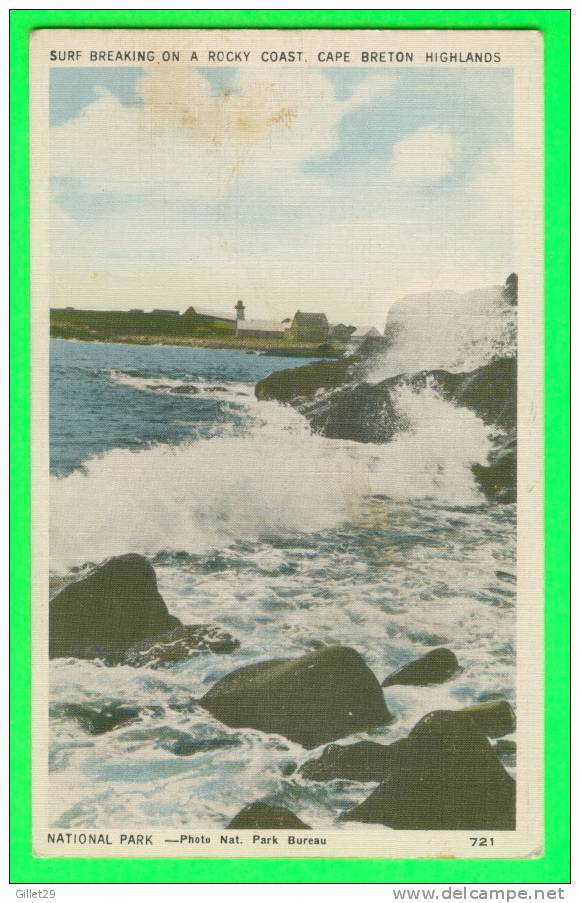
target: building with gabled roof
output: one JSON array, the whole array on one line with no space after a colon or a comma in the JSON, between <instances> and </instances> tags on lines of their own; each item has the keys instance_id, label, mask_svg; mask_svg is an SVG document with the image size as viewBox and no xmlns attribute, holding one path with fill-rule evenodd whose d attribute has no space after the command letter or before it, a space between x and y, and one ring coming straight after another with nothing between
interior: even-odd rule
<instances>
[{"instance_id":1,"label":"building with gabled roof","mask_svg":"<svg viewBox=\"0 0 580 903\"><path fill-rule=\"evenodd\" d=\"M321 343L327 340L329 332L329 325L327 317L324 313L311 313L298 310L295 314L289 332L289 337L294 341L298 342Z\"/></svg>"}]
</instances>

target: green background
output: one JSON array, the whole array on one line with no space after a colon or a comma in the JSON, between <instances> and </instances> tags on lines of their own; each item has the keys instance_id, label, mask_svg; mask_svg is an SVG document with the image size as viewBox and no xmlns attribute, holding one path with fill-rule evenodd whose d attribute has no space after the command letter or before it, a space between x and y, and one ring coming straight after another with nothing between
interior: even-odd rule
<instances>
[{"instance_id":1,"label":"green background","mask_svg":"<svg viewBox=\"0 0 580 903\"><path fill-rule=\"evenodd\" d=\"M252 882L279 883L548 882L569 882L569 325L569 116L570 14L568 10L283 10L164 11L160 10L12 10L11 15L11 152L12 174L11 213L11 588L11 881L16 883L101 882ZM497 28L538 29L545 38L545 77L546 225L545 229L546 483L546 691L545 695L546 849L543 858L527 860L275 859L67 859L34 857L31 852L30 561L30 389L28 83L28 38L34 28L93 28Z\"/></svg>"}]
</instances>

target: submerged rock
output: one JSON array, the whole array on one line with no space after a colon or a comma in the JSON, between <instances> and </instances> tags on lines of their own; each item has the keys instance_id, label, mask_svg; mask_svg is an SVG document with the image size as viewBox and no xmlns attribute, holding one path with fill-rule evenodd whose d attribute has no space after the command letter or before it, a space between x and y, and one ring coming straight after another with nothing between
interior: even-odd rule
<instances>
[{"instance_id":1,"label":"submerged rock","mask_svg":"<svg viewBox=\"0 0 580 903\"><path fill-rule=\"evenodd\" d=\"M383 782L367 799L344 814L341 820L380 824L402 830L513 830L515 826L515 782L503 767L487 738L470 717L456 718L457 713L442 711L432 713L419 722L400 746L401 752L389 768Z\"/></svg>"},{"instance_id":2,"label":"submerged rock","mask_svg":"<svg viewBox=\"0 0 580 903\"><path fill-rule=\"evenodd\" d=\"M369 741L361 741L345 746L333 744L327 747L319 758L306 762L300 769L300 774L306 779L316 781L328 781L336 779L365 782L379 782L384 780L387 771L397 760L405 746L404 741L397 741L389 746Z\"/></svg>"},{"instance_id":3,"label":"submerged rock","mask_svg":"<svg viewBox=\"0 0 580 903\"><path fill-rule=\"evenodd\" d=\"M301 821L294 813L283 807L275 806L262 802L255 802L242 809L226 827L242 829L310 829L310 826Z\"/></svg>"},{"instance_id":4,"label":"submerged rock","mask_svg":"<svg viewBox=\"0 0 580 903\"><path fill-rule=\"evenodd\" d=\"M243 667L221 679L199 702L215 717L231 727L245 727L281 735L309 749L350 734L389 722L392 718L386 706L379 682L356 651L348 647L330 646L295 659L273 660Z\"/></svg>"},{"instance_id":5,"label":"submerged rock","mask_svg":"<svg viewBox=\"0 0 580 903\"><path fill-rule=\"evenodd\" d=\"M189 385L185 384L185 385L176 386L171 388L170 390L172 394L183 395L195 395L200 393L200 389L193 385Z\"/></svg>"},{"instance_id":6,"label":"submerged rock","mask_svg":"<svg viewBox=\"0 0 580 903\"><path fill-rule=\"evenodd\" d=\"M173 665L201 652L228 653L238 648L240 644L232 635L218 627L210 625L179 625L156 641L148 640L131 648L118 657L119 662L137 667L163 668Z\"/></svg>"},{"instance_id":7,"label":"submerged rock","mask_svg":"<svg viewBox=\"0 0 580 903\"><path fill-rule=\"evenodd\" d=\"M141 711L138 707L125 705L120 703L112 703L100 705L94 705L70 703L56 706L50 711L53 716L73 719L86 731L92 735L99 735L111 731L117 727L140 720Z\"/></svg>"},{"instance_id":8,"label":"submerged rock","mask_svg":"<svg viewBox=\"0 0 580 903\"><path fill-rule=\"evenodd\" d=\"M445 648L439 648L430 651L420 658L404 665L391 674L383 681L382 686L386 687L396 685L418 685L422 686L443 683L456 674L460 669L458 661L453 652Z\"/></svg>"},{"instance_id":9,"label":"submerged rock","mask_svg":"<svg viewBox=\"0 0 580 903\"><path fill-rule=\"evenodd\" d=\"M190 735L184 734L170 742L167 746L168 750L177 756L184 757L188 757L199 753L210 752L214 750L222 749L241 745L240 742L236 737L229 737L225 736L221 737L196 739Z\"/></svg>"},{"instance_id":10,"label":"submerged rock","mask_svg":"<svg viewBox=\"0 0 580 903\"><path fill-rule=\"evenodd\" d=\"M109 664L158 667L169 666L199 651L229 652L238 647L239 642L228 633L212 625L182 625L179 619L170 614L158 590L155 572L148 560L138 554L127 554L107 561L80 580L67 586L55 595L50 602L49 623L49 657L102 658Z\"/></svg>"}]
</instances>

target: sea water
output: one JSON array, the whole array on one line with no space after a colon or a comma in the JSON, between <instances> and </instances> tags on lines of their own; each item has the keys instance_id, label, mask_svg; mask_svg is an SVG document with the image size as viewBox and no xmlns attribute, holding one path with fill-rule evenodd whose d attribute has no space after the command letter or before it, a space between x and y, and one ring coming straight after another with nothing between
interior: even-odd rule
<instances>
[{"instance_id":1,"label":"sea water","mask_svg":"<svg viewBox=\"0 0 580 903\"><path fill-rule=\"evenodd\" d=\"M223 627L241 641L239 649L229 655L203 653L165 669L108 667L100 662L65 659L51 661L50 821L53 827L83 828L127 825L222 828L246 804L261 799L287 807L315 828L333 826L341 812L368 796L372 785L343 781L305 782L296 771L302 762L317 755L281 737L225 727L191 702L234 668L271 658L300 656L330 643L356 648L380 680L401 664L443 644L455 651L463 670L440 687L388 687L384 697L396 720L390 725L344 739L390 742L406 734L421 716L436 708L456 708L496 694L515 702L515 506L487 503L472 480L471 464L485 462L493 436L473 412L448 404L431 387L419 392L402 388L394 402L408 427L389 445L361 444L316 436L297 410L277 403L256 401L254 383L274 370L306 364L300 359L206 349L51 341L51 570L56 587L110 556L134 551L149 557L168 608L185 623L210 623ZM118 702L140 708L140 721L91 737L73 720L62 716L62 703L101 705ZM199 751L180 757L172 751L176 739L191 738Z\"/></svg>"}]
</instances>

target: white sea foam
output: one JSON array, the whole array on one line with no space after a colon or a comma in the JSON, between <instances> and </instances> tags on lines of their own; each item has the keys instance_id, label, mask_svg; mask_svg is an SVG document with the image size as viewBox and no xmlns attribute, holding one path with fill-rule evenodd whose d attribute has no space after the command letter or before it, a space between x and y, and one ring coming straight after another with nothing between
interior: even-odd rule
<instances>
[{"instance_id":1,"label":"white sea foam","mask_svg":"<svg viewBox=\"0 0 580 903\"><path fill-rule=\"evenodd\" d=\"M380 680L396 667L437 645L449 645L461 661L462 671L441 687L389 687L385 696L396 723L340 742L364 738L386 743L405 735L421 716L436 708L458 708L492 692L514 700L515 536L511 506L484 505L472 479L471 464L485 461L490 445L488 428L470 411L445 402L434 389L399 388L393 400L407 428L386 445L362 444L316 437L300 413L274 402L257 402L248 384L197 382L120 370L108 374L111 381L133 390L143 412L158 402L139 393L167 393L184 384L243 406L244 424L216 419L217 434L176 446L160 445L141 451L115 449L85 462L84 470L51 480L51 560L56 571L132 551L152 556L164 551L189 553L195 557L161 556L156 565L160 591L170 610L185 623L217 623L241 640L238 651L224 655L200 655L165 671L104 666L94 661L56 660L51 663L51 705L122 702L140 707L141 721L92 738L71 718L55 713L52 719L50 824L61 827L109 827L122 823L223 828L244 804L266 798L291 809L309 825L339 828L338 814L369 795L369 785L345 782L309 783L287 769L315 755L282 738L222 726L200 708L183 707L224 675L245 664L276 657L297 656L329 642L356 647ZM467 371L510 349L509 313L499 311L498 289L476 297L468 317L458 301L426 300L392 309L398 338L372 379L439 367ZM193 757L174 755L170 740L181 733L202 744Z\"/></svg>"},{"instance_id":2,"label":"white sea foam","mask_svg":"<svg viewBox=\"0 0 580 903\"><path fill-rule=\"evenodd\" d=\"M450 292L432 292L404 298L394 304L390 309L387 321L386 334L392 339L392 344L373 369L370 380L376 382L392 376L437 368L466 372L476 369L497 357L514 355L516 350L516 309L503 299L502 287L493 286L461 294Z\"/></svg>"},{"instance_id":3,"label":"white sea foam","mask_svg":"<svg viewBox=\"0 0 580 903\"><path fill-rule=\"evenodd\" d=\"M189 389L193 395L217 397L224 399L228 397L233 400L234 395L237 402L239 397L248 395L251 390L246 383L213 383L203 380L182 379L167 377L158 377L138 376L122 370L112 369L109 373L109 378L114 384L124 386L135 390L157 394L176 394L176 390Z\"/></svg>"},{"instance_id":4,"label":"white sea foam","mask_svg":"<svg viewBox=\"0 0 580 903\"><path fill-rule=\"evenodd\" d=\"M160 445L140 452L118 449L87 461L84 470L51 481L51 560L56 571L130 551L151 555L167 550L197 553L225 546L237 539L326 530L345 522L358 522L368 517L367 498L380 495L398 499L432 498L461 505L481 502L470 471L471 464L484 461L489 448L488 429L468 410L452 406L430 389L419 393L403 387L395 401L410 427L388 445L369 445L314 436L301 415L274 402L263 403L247 400L257 419L248 435L222 435L174 447Z\"/></svg>"}]
</instances>

